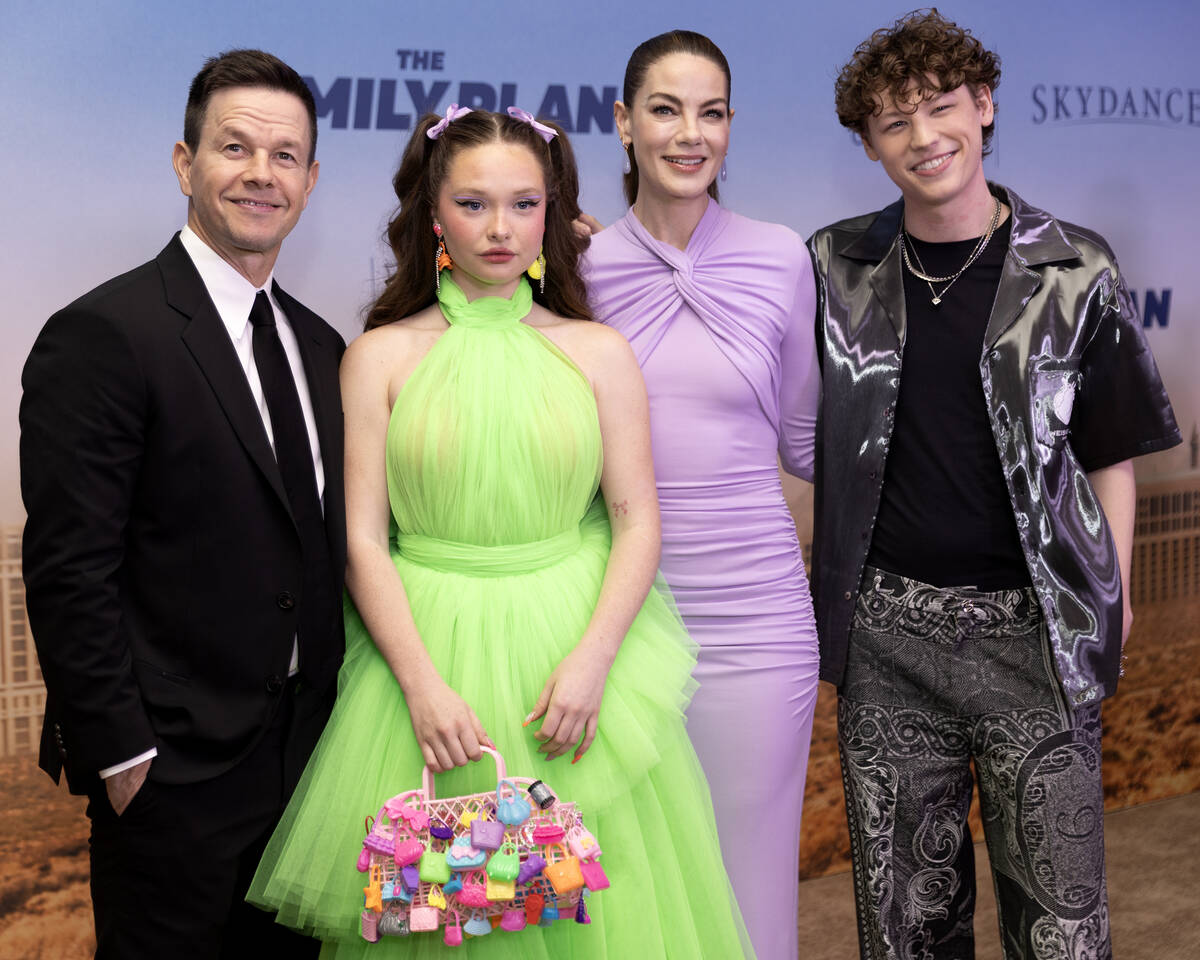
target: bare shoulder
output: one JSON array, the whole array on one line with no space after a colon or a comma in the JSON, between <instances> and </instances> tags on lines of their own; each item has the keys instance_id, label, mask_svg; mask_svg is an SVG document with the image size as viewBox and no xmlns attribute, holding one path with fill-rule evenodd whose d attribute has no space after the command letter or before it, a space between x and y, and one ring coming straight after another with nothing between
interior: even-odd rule
<instances>
[{"instance_id":1,"label":"bare shoulder","mask_svg":"<svg viewBox=\"0 0 1200 960\"><path fill-rule=\"evenodd\" d=\"M347 348L342 361L341 374L344 391L349 384L364 383L374 386L381 383L387 383L389 397L394 397L412 372L448 327L440 310L434 305L406 318L368 330L353 340Z\"/></svg>"}]
</instances>

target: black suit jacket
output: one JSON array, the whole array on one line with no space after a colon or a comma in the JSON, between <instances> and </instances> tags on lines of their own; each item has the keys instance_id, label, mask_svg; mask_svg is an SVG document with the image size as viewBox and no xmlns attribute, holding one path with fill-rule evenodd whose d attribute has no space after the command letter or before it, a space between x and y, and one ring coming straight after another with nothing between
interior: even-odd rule
<instances>
[{"instance_id":1,"label":"black suit jacket","mask_svg":"<svg viewBox=\"0 0 1200 960\"><path fill-rule=\"evenodd\" d=\"M28 516L23 540L27 606L48 694L39 763L56 779L64 766L73 792L86 792L96 784L97 771L158 747L151 778L170 783L196 782L224 772L249 751L281 703L300 606L306 603L300 540L265 429L227 331L177 235L156 259L100 286L49 318L24 368L20 447L22 492ZM298 340L314 408L325 473L324 512L335 582L320 604L329 629L301 651L302 679L327 690L335 679L344 645L340 600L346 553L342 463L343 429L337 369L345 345L336 331L277 287L275 291Z\"/></svg>"}]
</instances>

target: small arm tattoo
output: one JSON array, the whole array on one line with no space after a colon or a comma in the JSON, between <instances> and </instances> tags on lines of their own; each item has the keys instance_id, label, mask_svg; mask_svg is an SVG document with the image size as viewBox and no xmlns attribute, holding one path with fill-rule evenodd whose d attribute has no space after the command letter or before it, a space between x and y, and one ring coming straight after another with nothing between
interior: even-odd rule
<instances>
[{"instance_id":1,"label":"small arm tattoo","mask_svg":"<svg viewBox=\"0 0 1200 960\"><path fill-rule=\"evenodd\" d=\"M611 506L613 514L619 516L625 516L629 514L628 500L624 500L619 502L614 501Z\"/></svg>"}]
</instances>

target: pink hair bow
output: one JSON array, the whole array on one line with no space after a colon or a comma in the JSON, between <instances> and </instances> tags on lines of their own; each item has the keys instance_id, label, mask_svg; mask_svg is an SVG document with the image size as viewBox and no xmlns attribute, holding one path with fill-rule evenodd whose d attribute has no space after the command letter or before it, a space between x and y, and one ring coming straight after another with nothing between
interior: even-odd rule
<instances>
[{"instance_id":1,"label":"pink hair bow","mask_svg":"<svg viewBox=\"0 0 1200 960\"><path fill-rule=\"evenodd\" d=\"M545 142L549 143L556 135L556 131L546 125L535 120L532 114L527 111L515 106L510 106L506 109L509 116L529 124L541 135Z\"/></svg>"},{"instance_id":2,"label":"pink hair bow","mask_svg":"<svg viewBox=\"0 0 1200 960\"><path fill-rule=\"evenodd\" d=\"M427 131L427 138L436 140L446 129L450 123L473 111L472 108L460 107L457 103L453 103L448 106L444 117L436 124Z\"/></svg>"}]
</instances>

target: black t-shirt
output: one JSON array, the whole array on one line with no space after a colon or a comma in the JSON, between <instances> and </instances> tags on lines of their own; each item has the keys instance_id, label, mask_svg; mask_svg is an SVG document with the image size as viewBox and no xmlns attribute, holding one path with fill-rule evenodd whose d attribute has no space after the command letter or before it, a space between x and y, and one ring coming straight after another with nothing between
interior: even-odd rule
<instances>
[{"instance_id":1,"label":"black t-shirt","mask_svg":"<svg viewBox=\"0 0 1200 960\"><path fill-rule=\"evenodd\" d=\"M983 253L933 306L930 285L903 270L907 326L894 424L868 562L874 566L937 586L975 586L993 591L1030 584L991 426L979 369L984 337L1009 241L1011 217L996 230ZM979 239L940 244L909 239L925 274L950 277L965 262ZM946 284L932 284L939 295Z\"/></svg>"}]
</instances>

